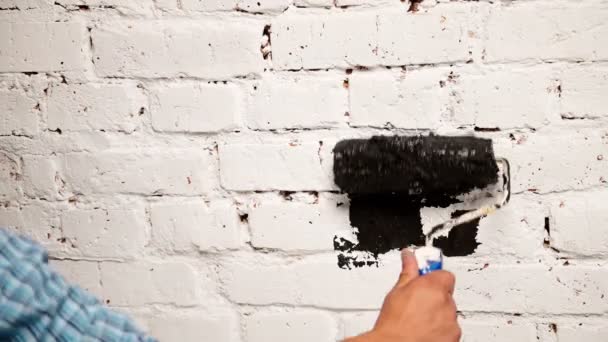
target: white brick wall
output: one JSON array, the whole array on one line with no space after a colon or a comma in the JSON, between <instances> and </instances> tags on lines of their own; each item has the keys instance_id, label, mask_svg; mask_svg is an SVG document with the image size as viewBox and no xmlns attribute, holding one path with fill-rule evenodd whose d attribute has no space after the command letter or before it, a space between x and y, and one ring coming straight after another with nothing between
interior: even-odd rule
<instances>
[{"instance_id":1,"label":"white brick wall","mask_svg":"<svg viewBox=\"0 0 608 342\"><path fill-rule=\"evenodd\" d=\"M497 154L511 160L514 196L510 205L480 222L476 254L446 260L446 267L457 274L456 298L466 341L536 341L547 342L602 341L606 340L608 228L608 47L608 7L605 1L468 1L424 0L416 13L408 12L409 2L385 0L152 0L138 1L116 0L0 0L0 226L31 236L49 250L54 268L110 305L131 312L160 340L245 342L297 340L335 341L371 329L386 291L393 285L400 266L396 251L382 257L378 266L344 270L337 267L332 238L350 233L348 198L334 192L331 149L343 138L399 133L474 134L494 139ZM424 209L424 221L428 223L435 209Z\"/></svg>"}]
</instances>

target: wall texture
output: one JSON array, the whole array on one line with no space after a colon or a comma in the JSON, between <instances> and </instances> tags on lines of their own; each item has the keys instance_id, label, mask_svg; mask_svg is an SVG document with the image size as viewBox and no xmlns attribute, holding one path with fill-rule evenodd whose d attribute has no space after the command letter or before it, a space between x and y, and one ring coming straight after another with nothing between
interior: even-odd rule
<instances>
[{"instance_id":1,"label":"wall texture","mask_svg":"<svg viewBox=\"0 0 608 342\"><path fill-rule=\"evenodd\" d=\"M478 238L481 244L474 255L449 259L446 266L458 276L457 300L461 311L466 341L605 341L608 334L608 81L608 1L525 0L519 1L425 1L417 6L397 0L0 0L0 224L30 235L49 248L56 268L113 307L129 312L164 341L335 341L370 328L386 291L394 284L399 267L397 252L382 256L378 266L344 269L337 266L333 236L350 233L347 198L337 192L332 180L332 148L339 139L377 134L432 132L455 135L473 134L494 139L496 153L512 160L515 194L509 207L481 221Z\"/></svg>"}]
</instances>

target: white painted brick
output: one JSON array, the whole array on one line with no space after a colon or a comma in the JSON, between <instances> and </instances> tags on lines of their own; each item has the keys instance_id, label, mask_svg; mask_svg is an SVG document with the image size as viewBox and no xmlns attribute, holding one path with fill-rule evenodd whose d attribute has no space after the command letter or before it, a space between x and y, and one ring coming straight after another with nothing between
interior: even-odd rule
<instances>
[{"instance_id":1,"label":"white painted brick","mask_svg":"<svg viewBox=\"0 0 608 342\"><path fill-rule=\"evenodd\" d=\"M188 264L175 262L157 263L126 263L105 262L101 264L101 277L103 285L103 297L107 304L118 306L139 306L147 304L172 304L180 306L193 306L199 302L199 282L194 268Z\"/></svg>"},{"instance_id":2,"label":"white painted brick","mask_svg":"<svg viewBox=\"0 0 608 342\"><path fill-rule=\"evenodd\" d=\"M496 155L510 159L512 170L512 184L514 192L529 191L544 193L545 192L570 190L587 188L604 184L608 177L606 164L608 160L606 150L608 141L602 141L602 130L584 130L570 131L569 135L556 132L546 131L534 134L514 134L512 139L509 143L499 142L495 145Z\"/></svg>"},{"instance_id":3,"label":"white painted brick","mask_svg":"<svg viewBox=\"0 0 608 342\"><path fill-rule=\"evenodd\" d=\"M565 193L553 196L554 198L551 202L551 215L550 238L551 246L563 252L589 256L604 256L608 250L608 212L605 207L608 202L608 189L600 189L584 192Z\"/></svg>"},{"instance_id":4,"label":"white painted brick","mask_svg":"<svg viewBox=\"0 0 608 342\"><path fill-rule=\"evenodd\" d=\"M147 100L135 84L79 84L75 85L60 85L50 89L47 107L47 127L52 130L73 131L101 130L106 131L122 131L130 133L137 129L141 118L147 107Z\"/></svg>"},{"instance_id":5,"label":"white painted brick","mask_svg":"<svg viewBox=\"0 0 608 342\"><path fill-rule=\"evenodd\" d=\"M208 205L203 201L197 201L152 203L151 208L151 219L153 244L163 249L175 251L186 251L194 249L199 251L233 249L238 248L240 244L239 229L237 224L238 216L234 206L227 201L219 202L213 202Z\"/></svg>"},{"instance_id":6,"label":"white painted brick","mask_svg":"<svg viewBox=\"0 0 608 342\"><path fill-rule=\"evenodd\" d=\"M54 158L38 156L22 156L23 164L24 193L32 197L39 197L49 199L57 198L60 193L62 184L60 180L56 178L58 169Z\"/></svg>"},{"instance_id":7,"label":"white painted brick","mask_svg":"<svg viewBox=\"0 0 608 342\"><path fill-rule=\"evenodd\" d=\"M415 15L407 12L405 8L391 13L379 14L377 19L378 55L382 65L423 64L464 61L471 58L468 32L473 29L471 18L473 14L469 7L462 4L447 4L427 12L420 12Z\"/></svg>"},{"instance_id":8,"label":"white painted brick","mask_svg":"<svg viewBox=\"0 0 608 342\"><path fill-rule=\"evenodd\" d=\"M312 143L285 142L280 144L276 143L258 144L234 144L220 145L220 165L221 179L223 187L230 190L246 191L261 190L288 190L292 191L307 190L321 190L331 188L329 177L322 168L318 151L320 146ZM247 170L246 174L242 170Z\"/></svg>"},{"instance_id":9,"label":"white painted brick","mask_svg":"<svg viewBox=\"0 0 608 342\"><path fill-rule=\"evenodd\" d=\"M18 157L4 152L0 151L0 200L4 201L20 199L22 193L21 170L21 163Z\"/></svg>"},{"instance_id":10,"label":"white painted brick","mask_svg":"<svg viewBox=\"0 0 608 342\"><path fill-rule=\"evenodd\" d=\"M158 131L181 132L215 132L229 130L237 128L240 122L240 95L237 87L233 85L214 85L195 83L179 83L158 89L156 95L158 104L152 109L152 126Z\"/></svg>"},{"instance_id":11,"label":"white painted brick","mask_svg":"<svg viewBox=\"0 0 608 342\"><path fill-rule=\"evenodd\" d=\"M121 13L129 15L136 14L151 14L154 6L153 0L140 0L136 1L128 0L60 0L58 1L53 1L57 4L60 4L70 10L74 10L79 8L79 6L87 6L91 9L96 9L109 10L113 9L118 11Z\"/></svg>"},{"instance_id":12,"label":"white painted brick","mask_svg":"<svg viewBox=\"0 0 608 342\"><path fill-rule=\"evenodd\" d=\"M345 13L329 15L319 15L311 16L285 13L273 21L271 34L273 65L276 69L314 69L338 66L345 67L355 65L377 65L378 57L375 52L377 48L376 16L368 13Z\"/></svg>"},{"instance_id":13,"label":"white painted brick","mask_svg":"<svg viewBox=\"0 0 608 342\"><path fill-rule=\"evenodd\" d=\"M244 318L244 330L245 340L249 342L284 341L303 342L314 341L325 342L336 341L336 325L332 316L327 313L311 311L291 311L286 312L265 312L255 313Z\"/></svg>"},{"instance_id":14,"label":"white painted brick","mask_svg":"<svg viewBox=\"0 0 608 342\"><path fill-rule=\"evenodd\" d=\"M99 268L97 262L77 262L69 260L51 260L50 265L72 285L75 285L83 289L96 296L101 296L102 291L101 288L101 280Z\"/></svg>"},{"instance_id":15,"label":"white painted brick","mask_svg":"<svg viewBox=\"0 0 608 342\"><path fill-rule=\"evenodd\" d=\"M359 269L345 270L338 267L336 255L332 254L321 260L310 260L294 263L288 266L282 265L267 265L244 260L240 263L224 264L220 271L220 276L224 284L224 289L231 300L241 304L262 305L278 304L301 305L342 309L379 309L387 292L394 286L399 270L400 265L395 264Z\"/></svg>"},{"instance_id":16,"label":"white painted brick","mask_svg":"<svg viewBox=\"0 0 608 342\"><path fill-rule=\"evenodd\" d=\"M130 209L83 209L69 210L61 215L61 228L64 236L73 249L68 252L71 254L80 255L90 257L106 257L133 258L141 253L147 241L145 222L145 214L143 207Z\"/></svg>"},{"instance_id":17,"label":"white painted brick","mask_svg":"<svg viewBox=\"0 0 608 342\"><path fill-rule=\"evenodd\" d=\"M66 154L62 168L62 174L68 188L81 193L126 193L163 194L180 194L184 195L203 194L215 187L216 183L216 163L212 156L206 151L183 151L155 151L151 150L145 151L138 150L131 152L104 152L95 154L83 153Z\"/></svg>"},{"instance_id":18,"label":"white painted brick","mask_svg":"<svg viewBox=\"0 0 608 342\"><path fill-rule=\"evenodd\" d=\"M237 3L237 8L244 11L254 13L264 13L273 12L275 13L285 11L291 4L292 0L239 0Z\"/></svg>"},{"instance_id":19,"label":"white painted brick","mask_svg":"<svg viewBox=\"0 0 608 342\"><path fill-rule=\"evenodd\" d=\"M76 70L82 70L85 62L83 50L88 43L85 39L85 28L82 24L74 22L68 23L0 23L0 48L0 72L33 72L38 71L42 72Z\"/></svg>"},{"instance_id":20,"label":"white painted brick","mask_svg":"<svg viewBox=\"0 0 608 342\"><path fill-rule=\"evenodd\" d=\"M531 265L507 265L459 264L457 259L448 259L445 265L446 269L455 273L457 280L455 298L460 311L507 312L511 313L562 314L603 313L608 307L608 298L601 298L608 281L606 268L580 266L548 267L536 263ZM384 296L393 285L399 272L399 261L390 258L379 267L345 270L338 268L334 255L322 260L314 259L285 266L238 263L223 265L221 274L227 295L235 302L256 305L282 304L289 305L305 305L338 309L379 309Z\"/></svg>"},{"instance_id":21,"label":"white painted brick","mask_svg":"<svg viewBox=\"0 0 608 342\"><path fill-rule=\"evenodd\" d=\"M338 7L347 6L375 6L391 4L396 4L392 1L388 0L372 0L374 1L368 0L336 0L334 4Z\"/></svg>"},{"instance_id":22,"label":"white painted brick","mask_svg":"<svg viewBox=\"0 0 608 342\"><path fill-rule=\"evenodd\" d=\"M163 0L159 6L163 9L176 9L180 8L185 11L209 12L222 11L231 11L235 10L253 13L276 13L281 12L287 9L291 3L291 0L213 0L209 1L189 0L181 0L179 6L175 0Z\"/></svg>"},{"instance_id":23,"label":"white painted brick","mask_svg":"<svg viewBox=\"0 0 608 342\"><path fill-rule=\"evenodd\" d=\"M33 136L37 134L39 130L39 111L40 106L39 102L22 92L7 90L0 90L0 135L20 135Z\"/></svg>"},{"instance_id":24,"label":"white painted brick","mask_svg":"<svg viewBox=\"0 0 608 342\"><path fill-rule=\"evenodd\" d=\"M214 79L218 79L255 74L261 71L263 61L260 50L261 38L264 26L257 23L214 23L209 21L199 22L190 21L180 22L165 21L161 22L153 21L140 22L121 21L108 24L92 31L97 73L102 76L129 77L173 77L182 75Z\"/></svg>"},{"instance_id":25,"label":"white painted brick","mask_svg":"<svg viewBox=\"0 0 608 342\"><path fill-rule=\"evenodd\" d=\"M268 201L257 204L249 211L249 222L251 229L251 242L254 247L268 248L286 250L308 250L323 251L333 250L333 243L334 237L341 232L347 232L351 230L348 214L348 209L345 205L338 208L336 202L321 198L317 204L309 204L293 202L282 202L272 203Z\"/></svg>"},{"instance_id":26,"label":"white painted brick","mask_svg":"<svg viewBox=\"0 0 608 342\"><path fill-rule=\"evenodd\" d=\"M448 89L442 89L440 82L447 78L449 71L442 69L435 69L429 70L424 69L397 73L390 72L357 72L350 77L351 126L367 126L382 127L388 124L402 128L436 128L440 126L443 113L447 111L446 107L448 103Z\"/></svg>"},{"instance_id":27,"label":"white painted brick","mask_svg":"<svg viewBox=\"0 0 608 342\"><path fill-rule=\"evenodd\" d=\"M500 6L494 7L488 20L488 34L485 48L487 55L485 60L491 62L527 60L557 60L561 59L590 60L606 59L608 55L608 46L602 43L608 32L608 28L604 25L608 11L608 7L602 4L564 4L556 5L552 3L540 4L524 2L509 6Z\"/></svg>"},{"instance_id":28,"label":"white painted brick","mask_svg":"<svg viewBox=\"0 0 608 342\"><path fill-rule=\"evenodd\" d=\"M476 257L485 262L501 262L504 258L527 259L536 259L545 252L542 246L545 235L544 225L547 214L541 199L524 195L513 195L509 204L492 214L481 219L478 228L476 239L479 245L471 257ZM434 226L450 219L452 213L457 210L472 210L478 208L479 204L458 204L445 208L422 208L421 213L423 228L427 232Z\"/></svg>"},{"instance_id":29,"label":"white painted brick","mask_svg":"<svg viewBox=\"0 0 608 342\"><path fill-rule=\"evenodd\" d=\"M379 315L379 312L360 312L362 313L345 314L342 320L342 325L343 329L341 338L346 338L360 335L373 329Z\"/></svg>"},{"instance_id":30,"label":"white painted brick","mask_svg":"<svg viewBox=\"0 0 608 342\"><path fill-rule=\"evenodd\" d=\"M575 326L566 326L558 325L557 336L557 342L576 342L580 341L591 342L602 342L606 340L606 336L608 336L608 327L604 325L592 324L582 324Z\"/></svg>"},{"instance_id":31,"label":"white painted brick","mask_svg":"<svg viewBox=\"0 0 608 342\"><path fill-rule=\"evenodd\" d=\"M608 283L608 271L604 268L585 266L572 267L568 266L551 267L538 264L530 265L495 265L491 264L487 267L471 265L454 265L447 259L446 269L454 272L457 278L455 296L460 311L476 311L542 314L565 314L604 313L608 307L608 298L602 298Z\"/></svg>"},{"instance_id":32,"label":"white painted brick","mask_svg":"<svg viewBox=\"0 0 608 342\"><path fill-rule=\"evenodd\" d=\"M327 8L335 6L334 5L334 1L332 0L294 0L294 5L298 7L323 7Z\"/></svg>"},{"instance_id":33,"label":"white painted brick","mask_svg":"<svg viewBox=\"0 0 608 342\"><path fill-rule=\"evenodd\" d=\"M487 341L500 342L509 342L513 341L530 342L537 341L536 326L533 324L528 324L512 323L506 318L497 322L489 322L468 320L461 321L460 323L463 333L461 342L483 342Z\"/></svg>"},{"instance_id":34,"label":"white painted brick","mask_svg":"<svg viewBox=\"0 0 608 342\"><path fill-rule=\"evenodd\" d=\"M61 232L58 223L53 218L52 209L40 203L19 207L0 207L0 228L4 228L21 235L27 236L29 238L40 243L46 247L58 247L58 240L61 236Z\"/></svg>"},{"instance_id":35,"label":"white painted brick","mask_svg":"<svg viewBox=\"0 0 608 342\"><path fill-rule=\"evenodd\" d=\"M176 313L151 315L145 319L150 334L160 341L198 342L207 340L210 341L226 341L224 342L238 341L236 335L239 329L235 316L224 314L215 314L211 315L207 312L182 314L176 311Z\"/></svg>"},{"instance_id":36,"label":"white painted brick","mask_svg":"<svg viewBox=\"0 0 608 342\"><path fill-rule=\"evenodd\" d=\"M213 0L209 1L187 0L182 0L181 5L182 9L189 11L205 11L203 12L212 11L227 11L236 9L237 0ZM176 1L172 1L172 5L176 3Z\"/></svg>"},{"instance_id":37,"label":"white painted brick","mask_svg":"<svg viewBox=\"0 0 608 342\"><path fill-rule=\"evenodd\" d=\"M345 114L348 110L348 92L344 87L344 77L329 76L313 77L302 76L285 78L280 76L270 76L264 78L261 82L254 85L250 101L251 110L248 116L248 126L253 129L313 128L322 128L333 127L346 122Z\"/></svg>"},{"instance_id":38,"label":"white painted brick","mask_svg":"<svg viewBox=\"0 0 608 342\"><path fill-rule=\"evenodd\" d=\"M585 67L576 67L565 70L560 77L562 94L561 101L560 114L568 118L603 118L608 117L608 102L606 95L608 92L608 68L603 68L587 66Z\"/></svg>"},{"instance_id":39,"label":"white painted brick","mask_svg":"<svg viewBox=\"0 0 608 342\"><path fill-rule=\"evenodd\" d=\"M7 10L12 10L16 9L24 11L30 9L35 9L40 7L44 7L45 4L48 4L48 1L42 0L0 0L0 9Z\"/></svg>"},{"instance_id":40,"label":"white painted brick","mask_svg":"<svg viewBox=\"0 0 608 342\"><path fill-rule=\"evenodd\" d=\"M473 125L484 128L502 128L500 129L531 127L539 127L547 123L551 120L556 120L555 110L558 99L555 82L551 78L551 73L545 69L535 68L531 70L510 68L506 70L502 70L462 75L457 78L458 86L457 103L455 107L454 119L457 125Z\"/></svg>"}]
</instances>

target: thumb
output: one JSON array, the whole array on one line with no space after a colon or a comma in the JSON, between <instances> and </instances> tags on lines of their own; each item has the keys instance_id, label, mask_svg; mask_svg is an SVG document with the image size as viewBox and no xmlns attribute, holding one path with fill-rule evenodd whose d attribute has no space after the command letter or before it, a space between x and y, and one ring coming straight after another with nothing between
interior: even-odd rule
<instances>
[{"instance_id":1,"label":"thumb","mask_svg":"<svg viewBox=\"0 0 608 342\"><path fill-rule=\"evenodd\" d=\"M401 287L406 285L414 279L419 277L419 271L416 258L413 252L408 249L404 249L401 254L402 264L402 268L396 287Z\"/></svg>"}]
</instances>

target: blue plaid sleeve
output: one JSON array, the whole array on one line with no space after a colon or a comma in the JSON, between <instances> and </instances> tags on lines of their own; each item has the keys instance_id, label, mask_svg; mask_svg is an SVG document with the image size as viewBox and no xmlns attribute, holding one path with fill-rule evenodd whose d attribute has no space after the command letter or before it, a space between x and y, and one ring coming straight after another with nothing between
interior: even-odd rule
<instances>
[{"instance_id":1,"label":"blue plaid sleeve","mask_svg":"<svg viewBox=\"0 0 608 342\"><path fill-rule=\"evenodd\" d=\"M26 238L14 235L0 228L0 341L28 342L33 341L63 341L89 341L152 342L157 340L147 336L134 325L128 317L104 307L96 298L77 287L70 285L49 267L47 254L41 247Z\"/></svg>"}]
</instances>

